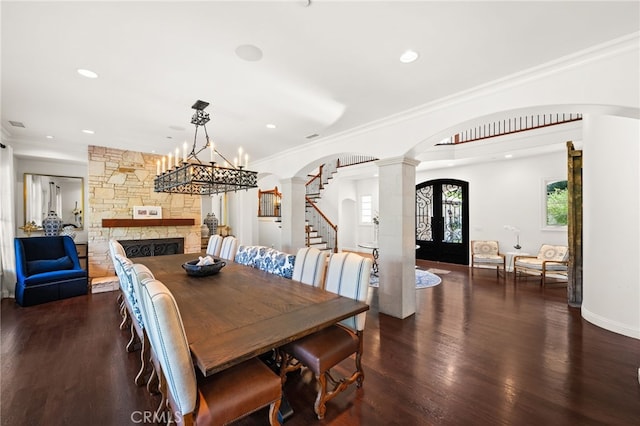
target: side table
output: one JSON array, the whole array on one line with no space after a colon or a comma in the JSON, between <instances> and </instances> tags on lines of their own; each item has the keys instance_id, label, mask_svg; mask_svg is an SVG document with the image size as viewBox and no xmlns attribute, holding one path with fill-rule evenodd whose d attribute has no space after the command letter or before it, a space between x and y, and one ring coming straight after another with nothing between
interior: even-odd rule
<instances>
[{"instance_id":1,"label":"side table","mask_svg":"<svg viewBox=\"0 0 640 426\"><path fill-rule=\"evenodd\" d=\"M372 251L373 262L372 267L372 275L376 276L377 278L378 274L378 262L377 262L379 255L379 250L378 243L376 242L368 242L364 243L358 243L358 246L364 248L373 250Z\"/></svg>"},{"instance_id":2,"label":"side table","mask_svg":"<svg viewBox=\"0 0 640 426\"><path fill-rule=\"evenodd\" d=\"M517 251L511 251L509 252L505 252L506 273L507 272L512 272L514 269L514 258L515 256L526 255L531 255L531 254L527 252Z\"/></svg>"},{"instance_id":3,"label":"side table","mask_svg":"<svg viewBox=\"0 0 640 426\"><path fill-rule=\"evenodd\" d=\"M76 248L78 255L79 262L81 267L88 272L88 244L86 243L75 243Z\"/></svg>"}]
</instances>

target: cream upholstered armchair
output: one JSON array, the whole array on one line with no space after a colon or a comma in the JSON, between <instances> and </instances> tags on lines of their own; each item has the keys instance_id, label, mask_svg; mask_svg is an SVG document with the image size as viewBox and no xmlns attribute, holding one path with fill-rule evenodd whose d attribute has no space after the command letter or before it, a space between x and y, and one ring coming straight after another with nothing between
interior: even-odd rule
<instances>
[{"instance_id":1,"label":"cream upholstered armchair","mask_svg":"<svg viewBox=\"0 0 640 426\"><path fill-rule=\"evenodd\" d=\"M499 245L498 241L488 240L475 240L471 242L471 258L472 276L476 266L488 266L496 269L497 276L499 276L500 268L505 272L505 255L499 252Z\"/></svg>"},{"instance_id":2,"label":"cream upholstered armchair","mask_svg":"<svg viewBox=\"0 0 640 426\"><path fill-rule=\"evenodd\" d=\"M536 256L514 256L514 282L517 278L518 272L532 274L541 276L541 285L545 286L547 275L551 274L555 276L562 276L566 277L568 272L568 265L569 251L567 246L543 244Z\"/></svg>"}]
</instances>

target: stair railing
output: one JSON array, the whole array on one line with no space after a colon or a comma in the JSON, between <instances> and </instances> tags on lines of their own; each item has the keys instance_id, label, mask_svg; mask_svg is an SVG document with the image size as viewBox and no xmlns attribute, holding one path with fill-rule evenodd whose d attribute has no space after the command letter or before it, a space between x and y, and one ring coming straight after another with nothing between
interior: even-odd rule
<instances>
[{"instance_id":1,"label":"stair railing","mask_svg":"<svg viewBox=\"0 0 640 426\"><path fill-rule=\"evenodd\" d=\"M306 196L313 195L319 195L321 190L323 189L323 181L322 177L324 164L319 166L319 172L309 180L306 184Z\"/></svg>"},{"instance_id":2,"label":"stair railing","mask_svg":"<svg viewBox=\"0 0 640 426\"><path fill-rule=\"evenodd\" d=\"M337 225L334 225L309 197L305 197L307 204L311 209L307 211L307 220L310 226L324 238L326 238L327 247L331 249L334 253L337 252L338 247L337 234ZM309 230L307 226L306 232L307 234L307 246L309 246Z\"/></svg>"},{"instance_id":3,"label":"stair railing","mask_svg":"<svg viewBox=\"0 0 640 426\"><path fill-rule=\"evenodd\" d=\"M578 113L557 113L555 114L545 114L521 116L483 124L466 130L456 134L435 145L444 145L457 144L477 141L485 139L546 127L582 120L582 114Z\"/></svg>"},{"instance_id":4,"label":"stair railing","mask_svg":"<svg viewBox=\"0 0 640 426\"><path fill-rule=\"evenodd\" d=\"M275 217L277 218L281 217L281 206L282 194L278 190L277 186L270 190L258 190L258 217Z\"/></svg>"}]
</instances>

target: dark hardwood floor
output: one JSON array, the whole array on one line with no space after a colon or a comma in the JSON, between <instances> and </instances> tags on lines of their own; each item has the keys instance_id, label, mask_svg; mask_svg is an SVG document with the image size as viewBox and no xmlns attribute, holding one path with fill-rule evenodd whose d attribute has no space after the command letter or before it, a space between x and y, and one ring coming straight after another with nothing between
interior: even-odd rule
<instances>
[{"instance_id":1,"label":"dark hardwood floor","mask_svg":"<svg viewBox=\"0 0 640 426\"><path fill-rule=\"evenodd\" d=\"M417 290L417 313L403 321L378 313L376 289L371 288L363 360L366 377L362 389L351 388L328 404L326 418L319 422L313 413L314 383L309 374L292 375L284 389L296 414L285 423L291 426L314 424L354 425L640 425L640 387L637 376L640 365L640 341L605 331L581 319L579 310L567 307L565 286L541 289L534 278L527 281L497 280L492 271L477 271L472 281L468 268L419 261L422 266L450 270L436 287ZM139 353L126 353L127 332L120 331L114 293L100 293L27 308L18 307L12 298L1 300L1 377L0 416L2 425L114 425L145 424L144 416L158 404L158 398L132 383L139 364ZM262 425L268 423L265 409L237 423L241 425ZM342 372L353 363L342 363L338 369Z\"/></svg>"}]
</instances>

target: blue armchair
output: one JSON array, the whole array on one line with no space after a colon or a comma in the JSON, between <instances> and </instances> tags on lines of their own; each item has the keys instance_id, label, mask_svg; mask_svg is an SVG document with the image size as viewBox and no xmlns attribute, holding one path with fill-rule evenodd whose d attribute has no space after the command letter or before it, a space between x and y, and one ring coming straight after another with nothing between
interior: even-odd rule
<instances>
[{"instance_id":1,"label":"blue armchair","mask_svg":"<svg viewBox=\"0 0 640 426\"><path fill-rule=\"evenodd\" d=\"M54 236L49 237L15 238L16 268L17 281L15 290L17 303L22 306L30 306L61 299L87 294L88 288L88 273L80 267L77 251L73 240L68 236Z\"/></svg>"}]
</instances>

